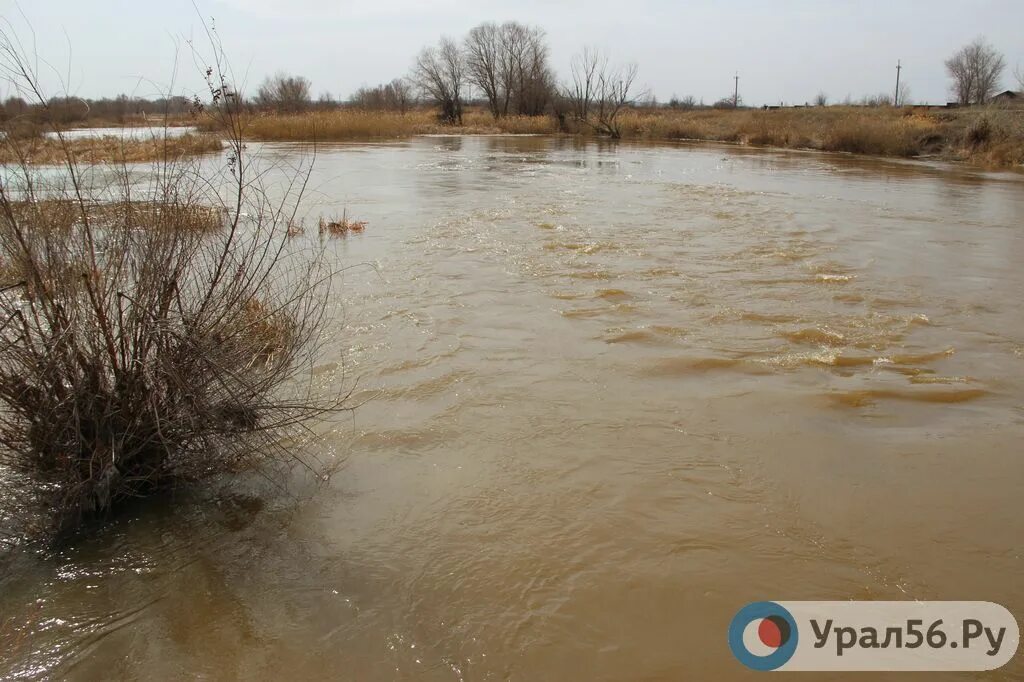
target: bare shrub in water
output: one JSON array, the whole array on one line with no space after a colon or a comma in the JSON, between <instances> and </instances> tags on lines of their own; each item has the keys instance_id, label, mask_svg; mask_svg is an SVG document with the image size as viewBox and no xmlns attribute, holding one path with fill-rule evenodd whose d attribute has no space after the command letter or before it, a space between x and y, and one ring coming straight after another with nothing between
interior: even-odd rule
<instances>
[{"instance_id":1,"label":"bare shrub in water","mask_svg":"<svg viewBox=\"0 0 1024 682\"><path fill-rule=\"evenodd\" d=\"M13 517L39 519L35 530L70 529L86 517L109 512L120 503L183 480L298 463L322 472L322 462L285 446L281 439L313 418L340 407L341 397L316 398L308 370L318 355L329 278L318 248L310 252L286 237L295 214L284 209L300 198L308 173L292 173L278 202L260 188L264 170L255 168L241 140L240 103L226 82L219 49L208 75L213 103L208 109L228 136L228 157L216 167L170 155L145 173L124 164L81 166L62 136L63 165L42 170L23 161L0 170L0 533ZM1 67L19 89L46 106L30 62L11 36L0 32Z\"/></svg>"}]
</instances>

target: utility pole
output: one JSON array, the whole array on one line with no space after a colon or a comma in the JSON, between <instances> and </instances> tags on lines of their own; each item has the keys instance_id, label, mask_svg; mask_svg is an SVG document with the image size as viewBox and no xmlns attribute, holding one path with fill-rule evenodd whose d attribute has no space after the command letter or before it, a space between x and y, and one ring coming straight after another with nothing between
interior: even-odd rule
<instances>
[{"instance_id":1,"label":"utility pole","mask_svg":"<svg viewBox=\"0 0 1024 682\"><path fill-rule=\"evenodd\" d=\"M894 98L894 106L897 107L899 106L899 99L900 93L899 89L900 77L900 73L902 68L901 64L901 60L898 60L896 82L896 86Z\"/></svg>"},{"instance_id":2,"label":"utility pole","mask_svg":"<svg viewBox=\"0 0 1024 682\"><path fill-rule=\"evenodd\" d=\"M734 96L734 109L738 109L738 79L739 81L738 70L734 78L735 83Z\"/></svg>"}]
</instances>

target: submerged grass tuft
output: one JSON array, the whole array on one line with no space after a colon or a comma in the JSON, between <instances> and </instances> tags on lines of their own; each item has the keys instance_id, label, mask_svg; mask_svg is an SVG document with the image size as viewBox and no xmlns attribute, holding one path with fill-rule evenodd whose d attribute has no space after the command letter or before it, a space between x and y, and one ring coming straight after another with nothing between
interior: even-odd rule
<instances>
[{"instance_id":1,"label":"submerged grass tuft","mask_svg":"<svg viewBox=\"0 0 1024 682\"><path fill-rule=\"evenodd\" d=\"M362 233L368 224L366 221L350 220L345 212L340 219L336 218L328 220L322 217L319 219L319 234L323 235L327 234L333 237L344 237L351 233Z\"/></svg>"}]
</instances>

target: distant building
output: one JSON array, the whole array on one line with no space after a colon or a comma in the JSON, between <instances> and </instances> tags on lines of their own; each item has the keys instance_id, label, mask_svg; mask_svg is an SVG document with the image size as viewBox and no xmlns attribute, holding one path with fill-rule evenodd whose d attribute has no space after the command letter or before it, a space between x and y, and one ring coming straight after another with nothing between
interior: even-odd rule
<instances>
[{"instance_id":1,"label":"distant building","mask_svg":"<svg viewBox=\"0 0 1024 682\"><path fill-rule=\"evenodd\" d=\"M1007 90L992 97L990 101L994 104L1015 105L1024 104L1024 93Z\"/></svg>"}]
</instances>

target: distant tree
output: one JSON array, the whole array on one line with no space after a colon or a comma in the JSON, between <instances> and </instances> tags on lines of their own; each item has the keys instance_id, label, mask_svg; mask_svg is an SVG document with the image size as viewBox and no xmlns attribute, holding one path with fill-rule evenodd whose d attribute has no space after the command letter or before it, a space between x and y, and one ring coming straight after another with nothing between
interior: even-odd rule
<instances>
[{"instance_id":1,"label":"distant tree","mask_svg":"<svg viewBox=\"0 0 1024 682\"><path fill-rule=\"evenodd\" d=\"M467 84L465 75L463 55L456 43L446 37L441 39L438 47L425 47L418 56L414 65L412 77L424 95L434 100L441 109L440 119L447 123L461 125L463 110L463 91Z\"/></svg>"},{"instance_id":2,"label":"distant tree","mask_svg":"<svg viewBox=\"0 0 1024 682\"><path fill-rule=\"evenodd\" d=\"M697 108L697 102L694 96L690 95L685 96L681 99L674 94L669 101L668 106L673 109L690 110Z\"/></svg>"},{"instance_id":3,"label":"distant tree","mask_svg":"<svg viewBox=\"0 0 1024 682\"><path fill-rule=\"evenodd\" d=\"M389 102L392 108L404 114L412 107L415 102L415 96L412 84L407 79L399 77L392 80L387 86L389 97Z\"/></svg>"},{"instance_id":4,"label":"distant tree","mask_svg":"<svg viewBox=\"0 0 1024 682\"><path fill-rule=\"evenodd\" d=\"M862 106L873 107L891 106L893 102L892 94L884 92L876 95L870 95L863 97L860 103Z\"/></svg>"},{"instance_id":5,"label":"distant tree","mask_svg":"<svg viewBox=\"0 0 1024 682\"><path fill-rule=\"evenodd\" d=\"M897 94L897 99L895 104L898 106L909 106L913 104L911 97L911 90L909 86L906 82L900 84Z\"/></svg>"},{"instance_id":6,"label":"distant tree","mask_svg":"<svg viewBox=\"0 0 1024 682\"><path fill-rule=\"evenodd\" d=\"M824 107L828 105L828 95L823 92L819 92L816 96L814 100L814 105L818 107Z\"/></svg>"},{"instance_id":7,"label":"distant tree","mask_svg":"<svg viewBox=\"0 0 1024 682\"><path fill-rule=\"evenodd\" d=\"M1018 67L1015 71L1015 77L1018 83L1018 85L1024 92L1024 68Z\"/></svg>"},{"instance_id":8,"label":"distant tree","mask_svg":"<svg viewBox=\"0 0 1024 682\"><path fill-rule=\"evenodd\" d=\"M412 104L413 99L412 87L406 79L396 78L390 82L370 88L365 86L359 88L350 99L351 103L362 108L372 110L395 111L404 114Z\"/></svg>"},{"instance_id":9,"label":"distant tree","mask_svg":"<svg viewBox=\"0 0 1024 682\"><path fill-rule=\"evenodd\" d=\"M258 107L286 113L297 113L305 110L311 105L311 84L309 80L303 77L279 73L274 76L266 78L259 88L254 102Z\"/></svg>"},{"instance_id":10,"label":"distant tree","mask_svg":"<svg viewBox=\"0 0 1024 682\"><path fill-rule=\"evenodd\" d=\"M638 68L636 64L620 67L610 67L607 56L599 50L586 49L572 60L572 82L566 89L566 97L570 102L576 120L615 139L621 138L620 113L643 95L634 91Z\"/></svg>"},{"instance_id":11,"label":"distant tree","mask_svg":"<svg viewBox=\"0 0 1024 682\"><path fill-rule=\"evenodd\" d=\"M951 92L958 103L965 105L984 104L998 91L1000 79L1005 68L1005 61L1002 55L986 42L984 38L979 38L962 48L945 62L946 69L952 81Z\"/></svg>"},{"instance_id":12,"label":"distant tree","mask_svg":"<svg viewBox=\"0 0 1024 682\"><path fill-rule=\"evenodd\" d=\"M3 102L2 109L2 120L7 120L25 115L30 109L29 105L23 98L12 96Z\"/></svg>"},{"instance_id":13,"label":"distant tree","mask_svg":"<svg viewBox=\"0 0 1024 682\"><path fill-rule=\"evenodd\" d=\"M47 102L45 107L47 119L52 123L63 125L69 125L82 122L88 118L91 107L86 100L76 97L51 97Z\"/></svg>"},{"instance_id":14,"label":"distant tree","mask_svg":"<svg viewBox=\"0 0 1024 682\"><path fill-rule=\"evenodd\" d=\"M337 100L334 97L330 90L326 90L316 97L316 109L323 111L329 111L335 108L338 104Z\"/></svg>"}]
</instances>

